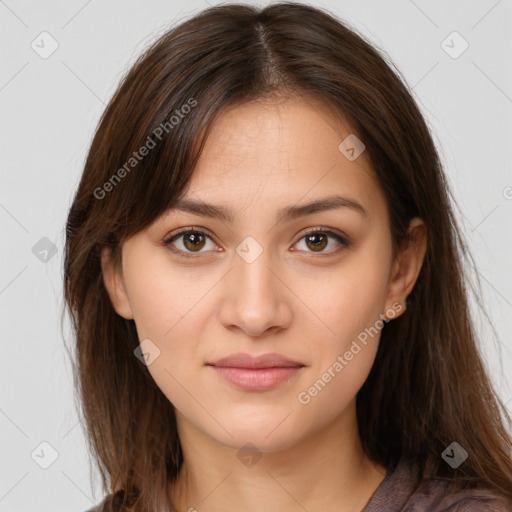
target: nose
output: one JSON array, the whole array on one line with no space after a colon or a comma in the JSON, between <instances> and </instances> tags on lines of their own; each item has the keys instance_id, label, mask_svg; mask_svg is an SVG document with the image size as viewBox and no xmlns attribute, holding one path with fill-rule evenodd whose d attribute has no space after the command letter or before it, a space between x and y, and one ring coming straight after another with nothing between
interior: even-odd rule
<instances>
[{"instance_id":1,"label":"nose","mask_svg":"<svg viewBox=\"0 0 512 512\"><path fill-rule=\"evenodd\" d=\"M292 321L293 315L291 304L291 293L285 282L284 276L279 276L279 270L276 265L272 266L271 258L267 255L271 251L264 251L255 261L249 262L245 260L237 254L234 255L233 268L224 279L223 293L219 315L219 321L228 329L234 331L238 330L252 337L262 337L279 331L288 327Z\"/></svg>"}]
</instances>

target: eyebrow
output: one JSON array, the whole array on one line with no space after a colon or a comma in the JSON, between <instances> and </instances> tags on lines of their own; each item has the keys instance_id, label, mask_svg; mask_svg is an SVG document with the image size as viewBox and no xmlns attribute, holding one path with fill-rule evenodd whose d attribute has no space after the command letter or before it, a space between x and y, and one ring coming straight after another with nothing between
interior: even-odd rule
<instances>
[{"instance_id":1,"label":"eyebrow","mask_svg":"<svg viewBox=\"0 0 512 512\"><path fill-rule=\"evenodd\" d=\"M358 202L350 198L337 195L315 200L305 204L288 206L279 210L276 216L276 223L292 220L305 216L325 211L342 208L347 208L368 218L368 213L364 207ZM216 218L229 223L233 223L234 219L234 213L229 209L225 207L204 202L187 199L178 199L168 210L169 213L174 210L182 211L205 217Z\"/></svg>"}]
</instances>

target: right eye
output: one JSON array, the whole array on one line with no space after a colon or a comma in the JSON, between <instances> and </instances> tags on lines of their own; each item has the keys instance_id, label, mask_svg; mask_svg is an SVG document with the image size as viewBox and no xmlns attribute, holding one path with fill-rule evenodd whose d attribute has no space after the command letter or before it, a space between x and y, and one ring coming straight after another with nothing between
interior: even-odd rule
<instances>
[{"instance_id":1,"label":"right eye","mask_svg":"<svg viewBox=\"0 0 512 512\"><path fill-rule=\"evenodd\" d=\"M209 240L215 247L215 244L209 234L203 231L195 229L186 228L177 233L173 234L163 241L164 245L169 247L170 250L180 256L187 257L195 257L194 253L208 252L206 251L201 251ZM182 247L177 247L173 244L177 239L180 243Z\"/></svg>"}]
</instances>

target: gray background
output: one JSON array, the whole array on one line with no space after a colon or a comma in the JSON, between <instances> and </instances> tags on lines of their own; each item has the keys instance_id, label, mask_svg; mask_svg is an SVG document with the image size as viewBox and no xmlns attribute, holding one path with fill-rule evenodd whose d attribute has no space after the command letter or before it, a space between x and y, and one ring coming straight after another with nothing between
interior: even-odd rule
<instances>
[{"instance_id":1,"label":"gray background","mask_svg":"<svg viewBox=\"0 0 512 512\"><path fill-rule=\"evenodd\" d=\"M102 499L95 470L89 475L89 459L74 398L70 368L63 345L60 317L62 306L62 255L65 217L96 125L121 76L145 46L171 25L213 4L213 0L163 1L42 1L0 0L1 67L0 72L1 165L0 222L2 235L0 282L2 337L0 416L0 511L84 511ZM401 0L382 2L365 0L316 2L310 4L325 7L346 20L386 51L404 75L432 129L460 210L465 236L477 263L483 299L497 334L496 341L484 316L477 322L484 341L482 350L502 399L512 408L512 390L505 377L512 374L512 273L510 269L512 201L511 143L512 125L512 0L451 1ZM45 60L30 45L39 44L38 52L51 50L51 40L39 34L46 30L58 44L57 50ZM455 30L470 46L459 56L463 41L452 35L442 43ZM57 458L46 470L39 466L52 462L53 449ZM69 322L64 323L64 335L69 336Z\"/></svg>"}]
</instances>

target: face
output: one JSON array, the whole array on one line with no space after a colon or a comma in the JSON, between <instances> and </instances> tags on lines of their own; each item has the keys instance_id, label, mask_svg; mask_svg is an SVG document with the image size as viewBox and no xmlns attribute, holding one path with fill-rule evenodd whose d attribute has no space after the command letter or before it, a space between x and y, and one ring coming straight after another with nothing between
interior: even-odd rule
<instances>
[{"instance_id":1,"label":"face","mask_svg":"<svg viewBox=\"0 0 512 512\"><path fill-rule=\"evenodd\" d=\"M111 267L106 250L103 254L104 279L114 307L122 317L134 319L153 379L177 410L178 422L184 422L224 445L239 448L250 441L261 451L272 452L290 447L354 410L355 396L373 365L385 316L390 319L403 313L403 304L419 272L425 248L407 249L393 260L388 211L384 196L378 187L364 152L354 160L347 158L338 145L352 132L334 119L327 108L311 99L291 99L242 105L224 112L215 124L198 163L184 199L223 208L225 216L207 215L194 208L171 210L122 244L122 269ZM295 364L291 369L279 360L274 370L221 368L209 364L239 352L253 356L276 354ZM297 208L338 196L345 199L331 202L330 208ZM244 366L240 361L228 362L228 366ZM422 225L418 218L410 226Z\"/></svg>"}]
</instances>

